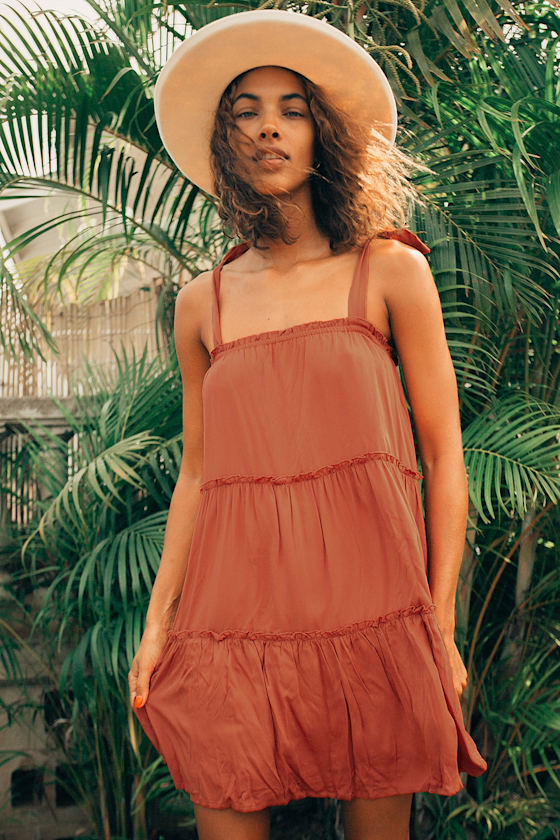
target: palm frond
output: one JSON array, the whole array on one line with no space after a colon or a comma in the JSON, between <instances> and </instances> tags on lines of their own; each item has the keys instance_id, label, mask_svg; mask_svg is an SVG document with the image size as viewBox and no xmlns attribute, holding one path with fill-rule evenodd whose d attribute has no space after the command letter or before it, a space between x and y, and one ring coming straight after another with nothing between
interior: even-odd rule
<instances>
[{"instance_id":1,"label":"palm frond","mask_svg":"<svg viewBox=\"0 0 560 840\"><path fill-rule=\"evenodd\" d=\"M470 423L463 433L463 446L469 482L470 497L483 522L487 523L497 515L496 507L504 512L507 517L523 516L530 504L553 502L560 500L560 460L558 456L560 435L560 415L555 408L523 393L515 393L497 397L491 406Z\"/></svg>"}]
</instances>

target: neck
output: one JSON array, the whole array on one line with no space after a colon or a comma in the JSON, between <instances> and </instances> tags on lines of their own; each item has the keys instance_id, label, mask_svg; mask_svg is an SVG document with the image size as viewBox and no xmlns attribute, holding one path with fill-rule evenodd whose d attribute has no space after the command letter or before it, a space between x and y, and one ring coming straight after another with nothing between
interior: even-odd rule
<instances>
[{"instance_id":1,"label":"neck","mask_svg":"<svg viewBox=\"0 0 560 840\"><path fill-rule=\"evenodd\" d=\"M281 239L270 239L262 236L256 243L261 247L266 247L264 251L253 249L254 258L263 268L274 268L280 272L287 271L295 264L311 260L325 258L331 254L328 238L319 229L316 223L311 204L311 196L309 188L296 191L286 197L283 211L288 223L288 231L290 235L297 235L297 240L292 244L287 244Z\"/></svg>"}]
</instances>

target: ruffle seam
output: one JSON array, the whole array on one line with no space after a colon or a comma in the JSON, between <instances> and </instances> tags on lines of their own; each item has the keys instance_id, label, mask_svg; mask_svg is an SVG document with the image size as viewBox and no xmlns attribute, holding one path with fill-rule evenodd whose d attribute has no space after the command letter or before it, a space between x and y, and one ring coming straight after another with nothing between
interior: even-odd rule
<instances>
[{"instance_id":1,"label":"ruffle seam","mask_svg":"<svg viewBox=\"0 0 560 840\"><path fill-rule=\"evenodd\" d=\"M308 321L282 328L270 330L238 337L229 341L216 344L209 354L212 362L222 352L248 346L277 343L297 337L303 337L309 334L336 331L350 331L359 330L370 336L388 353L394 364L398 366L398 354L395 347L379 329L367 319L356 314L328 319Z\"/></svg>"},{"instance_id":2,"label":"ruffle seam","mask_svg":"<svg viewBox=\"0 0 560 840\"><path fill-rule=\"evenodd\" d=\"M372 460L381 460L395 464L402 473L417 480L423 478L422 473L405 466L396 455L385 452L370 452L307 472L281 476L261 475L257 476L245 475L233 475L214 478L205 482L200 485L201 492L223 484L242 483L262 483L285 484L314 479L330 473Z\"/></svg>"},{"instance_id":3,"label":"ruffle seam","mask_svg":"<svg viewBox=\"0 0 560 840\"><path fill-rule=\"evenodd\" d=\"M210 629L169 630L168 639L180 641L187 638L210 637L217 641L228 639L274 640L288 641L301 639L314 640L321 640L336 636L345 635L370 628L375 628L386 623L398 621L413 615L420 614L424 615L435 612L435 603L413 605L403 609L394 611L373 619L365 619L340 627L327 630L295 631L265 631L230 629L215 631Z\"/></svg>"}]
</instances>

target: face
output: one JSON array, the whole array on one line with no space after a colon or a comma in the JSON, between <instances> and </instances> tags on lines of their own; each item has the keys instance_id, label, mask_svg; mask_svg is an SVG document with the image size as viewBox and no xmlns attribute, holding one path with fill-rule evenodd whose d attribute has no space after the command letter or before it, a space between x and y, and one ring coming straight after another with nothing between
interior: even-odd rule
<instances>
[{"instance_id":1,"label":"face","mask_svg":"<svg viewBox=\"0 0 560 840\"><path fill-rule=\"evenodd\" d=\"M234 133L232 144L240 159L247 178L254 188L263 193L293 195L302 188L308 189L309 171L313 165L314 137L314 126L312 116L306 101L304 88L298 77L291 71L275 66L257 68L247 73L239 83L233 97L233 116L235 124L239 130ZM262 156L270 153L275 156L268 160Z\"/></svg>"}]
</instances>

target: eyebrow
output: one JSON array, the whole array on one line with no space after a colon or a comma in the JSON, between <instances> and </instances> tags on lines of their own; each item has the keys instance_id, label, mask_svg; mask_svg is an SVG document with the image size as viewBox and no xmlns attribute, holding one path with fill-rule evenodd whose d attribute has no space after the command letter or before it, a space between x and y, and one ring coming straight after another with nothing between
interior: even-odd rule
<instances>
[{"instance_id":1,"label":"eyebrow","mask_svg":"<svg viewBox=\"0 0 560 840\"><path fill-rule=\"evenodd\" d=\"M299 98L300 99L307 104L305 97L300 94L296 93L291 93L280 96L280 101L284 101L295 98ZM240 98L245 97L254 101L259 101L260 97L254 94L246 93L240 93L234 100L232 104L235 104Z\"/></svg>"}]
</instances>

